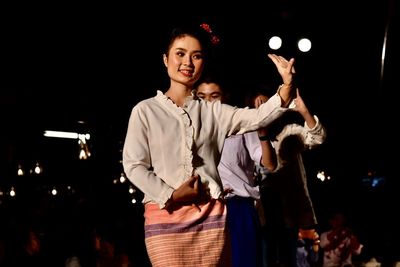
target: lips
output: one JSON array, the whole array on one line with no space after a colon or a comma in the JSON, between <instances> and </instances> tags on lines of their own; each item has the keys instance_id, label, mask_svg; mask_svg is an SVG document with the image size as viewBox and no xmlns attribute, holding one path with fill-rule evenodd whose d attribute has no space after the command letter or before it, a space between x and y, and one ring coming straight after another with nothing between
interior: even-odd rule
<instances>
[{"instance_id":1,"label":"lips","mask_svg":"<svg viewBox=\"0 0 400 267\"><path fill-rule=\"evenodd\" d=\"M188 77L192 77L194 72L193 70L180 70L180 72L184 75Z\"/></svg>"}]
</instances>

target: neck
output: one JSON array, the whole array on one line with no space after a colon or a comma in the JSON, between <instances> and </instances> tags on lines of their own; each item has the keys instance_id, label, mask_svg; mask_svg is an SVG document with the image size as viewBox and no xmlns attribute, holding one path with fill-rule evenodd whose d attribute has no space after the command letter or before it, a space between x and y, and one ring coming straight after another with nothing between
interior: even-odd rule
<instances>
[{"instance_id":1,"label":"neck","mask_svg":"<svg viewBox=\"0 0 400 267\"><path fill-rule=\"evenodd\" d=\"M192 95L191 90L190 88L182 88L178 90L171 87L170 87L166 93L164 94L168 97L178 106L181 107L184 105L186 97L190 96Z\"/></svg>"}]
</instances>

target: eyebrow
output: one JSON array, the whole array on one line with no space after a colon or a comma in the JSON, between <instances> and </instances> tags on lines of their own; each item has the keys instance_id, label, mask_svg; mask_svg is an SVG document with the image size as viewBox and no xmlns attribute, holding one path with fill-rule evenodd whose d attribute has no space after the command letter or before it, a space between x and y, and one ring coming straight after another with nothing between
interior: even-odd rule
<instances>
[{"instance_id":1,"label":"eyebrow","mask_svg":"<svg viewBox=\"0 0 400 267\"><path fill-rule=\"evenodd\" d=\"M182 51L187 52L188 50L184 48L180 47L175 48L175 51ZM203 54L205 52L202 50L194 50L193 53L199 53Z\"/></svg>"}]
</instances>

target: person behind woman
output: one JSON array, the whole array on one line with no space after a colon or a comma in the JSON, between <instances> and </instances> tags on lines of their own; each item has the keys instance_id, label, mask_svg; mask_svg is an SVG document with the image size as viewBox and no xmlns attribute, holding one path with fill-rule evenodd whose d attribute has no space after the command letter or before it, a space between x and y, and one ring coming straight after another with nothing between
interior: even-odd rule
<instances>
[{"instance_id":1,"label":"person behind woman","mask_svg":"<svg viewBox=\"0 0 400 267\"><path fill-rule=\"evenodd\" d=\"M260 142L257 131L251 132L239 135L232 135L226 138L218 167L218 171L223 184L227 206L227 221L232 247L233 262L232 263L234 267L242 267L261 266L262 258L261 250L262 246L261 239L261 227L258 212L255 205L260 198L260 192L254 176L255 163L260 164L271 171L276 167L276 161L275 152L269 142ZM207 101L220 101L223 103L229 103L228 93L223 83L215 77L209 76L202 79L200 84L196 87L196 96Z\"/></svg>"},{"instance_id":2,"label":"person behind woman","mask_svg":"<svg viewBox=\"0 0 400 267\"><path fill-rule=\"evenodd\" d=\"M292 95L291 77L294 58L289 61L276 55L271 56L279 72L284 79L284 84L272 98L257 109L242 109L230 106L217 101L211 103L194 99L191 92L202 74L213 38L208 24L174 28L162 58L171 82L165 93L158 90L156 96L139 102L133 107L129 120L123 150L123 165L126 175L135 186L143 192L145 240L146 247L152 266L231 266L231 258L226 226L226 205L224 201L222 184L218 174L217 168L225 138L233 134L240 134L258 129L267 125L286 111Z\"/></svg>"},{"instance_id":3,"label":"person behind woman","mask_svg":"<svg viewBox=\"0 0 400 267\"><path fill-rule=\"evenodd\" d=\"M296 107L292 109L270 125L265 135L261 136L259 140L270 140L277 154L277 168L272 172L268 174L262 185L261 193L266 219L266 228L267 257L268 265L274 265L278 263L282 266L297 266L296 259L299 229L307 230L317 227L317 221L312 202L308 188L306 170L303 162L302 153L307 150L315 148L323 143L326 138L326 131L316 115L312 115L299 93L298 88L296 92L296 97L293 101Z\"/></svg>"},{"instance_id":4,"label":"person behind woman","mask_svg":"<svg viewBox=\"0 0 400 267\"><path fill-rule=\"evenodd\" d=\"M323 250L323 267L336 267L353 266L352 256L361 254L363 246L359 241L357 237L351 229L347 226L345 215L341 212L333 213L329 220L331 228L321 234L321 240L320 245Z\"/></svg>"}]
</instances>

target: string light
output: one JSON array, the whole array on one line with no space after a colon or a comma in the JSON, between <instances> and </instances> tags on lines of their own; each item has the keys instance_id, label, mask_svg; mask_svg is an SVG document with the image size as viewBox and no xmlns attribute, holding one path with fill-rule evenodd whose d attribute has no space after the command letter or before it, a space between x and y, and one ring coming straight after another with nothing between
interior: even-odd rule
<instances>
[{"instance_id":1,"label":"string light","mask_svg":"<svg viewBox=\"0 0 400 267\"><path fill-rule=\"evenodd\" d=\"M36 163L36 165L34 169L34 171L36 174L40 174L42 172L42 168L40 167L39 163Z\"/></svg>"},{"instance_id":2,"label":"string light","mask_svg":"<svg viewBox=\"0 0 400 267\"><path fill-rule=\"evenodd\" d=\"M23 176L24 174L24 172L21 165L18 165L17 175L19 176Z\"/></svg>"}]
</instances>

